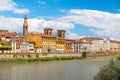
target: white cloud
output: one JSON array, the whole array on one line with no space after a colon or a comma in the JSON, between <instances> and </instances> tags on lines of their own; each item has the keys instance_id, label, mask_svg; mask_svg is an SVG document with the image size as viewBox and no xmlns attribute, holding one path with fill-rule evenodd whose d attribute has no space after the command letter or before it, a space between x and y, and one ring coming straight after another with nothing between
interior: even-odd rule
<instances>
[{"instance_id":1,"label":"white cloud","mask_svg":"<svg viewBox=\"0 0 120 80\"><path fill-rule=\"evenodd\" d=\"M29 21L29 30L30 32L35 31L37 31L42 32L44 27L49 27L55 29L55 30L60 29L64 29L68 31L71 31L69 30L75 28L75 24L80 24L85 26L91 29L89 30L94 33L96 35L103 37L108 37L120 39L120 14L115 14L107 12L100 11L96 10L82 10L76 9L72 9L68 11L66 11L64 16L55 18L51 17L53 18L46 19L45 17L39 18L34 18L28 19ZM2 17L1 15L0 20L0 29L7 29L11 31L17 31L22 32L23 20L22 18L10 18ZM67 35L68 38L78 38L80 37L79 34L74 33L70 32L68 32ZM16 12L23 14L22 13L23 11L22 12L19 8L18 11L15 12L18 13Z\"/></svg>"},{"instance_id":2,"label":"white cloud","mask_svg":"<svg viewBox=\"0 0 120 80\"><path fill-rule=\"evenodd\" d=\"M20 31L22 28L23 23L22 25L23 21L21 18L19 18L15 19L17 18L8 18L1 16L0 17L0 29L3 30L9 30L13 32L15 31L20 32Z\"/></svg>"},{"instance_id":3,"label":"white cloud","mask_svg":"<svg viewBox=\"0 0 120 80\"><path fill-rule=\"evenodd\" d=\"M55 29L55 30L60 29L65 29L65 30L74 28L74 24L70 23L67 23L58 21L50 20L40 19L34 18L30 18L29 20L28 18L29 32L37 31L39 32L43 32L43 28L47 27ZM7 29L8 30L12 32L15 31L19 32L19 33L23 31L22 28L23 30L23 24L24 20L21 18L14 18L10 17L8 18L1 16L0 17L0 29L5 30Z\"/></svg>"},{"instance_id":4,"label":"white cloud","mask_svg":"<svg viewBox=\"0 0 120 80\"><path fill-rule=\"evenodd\" d=\"M13 13L24 14L29 12L29 10L25 8L23 9L17 9L17 8L12 11L15 12Z\"/></svg>"},{"instance_id":5,"label":"white cloud","mask_svg":"<svg viewBox=\"0 0 120 80\"><path fill-rule=\"evenodd\" d=\"M47 4L43 1L38 1L39 4Z\"/></svg>"},{"instance_id":6,"label":"white cloud","mask_svg":"<svg viewBox=\"0 0 120 80\"><path fill-rule=\"evenodd\" d=\"M11 0L0 0L0 11L6 11L4 10L9 11L13 10L14 7L18 5L17 4Z\"/></svg>"},{"instance_id":7,"label":"white cloud","mask_svg":"<svg viewBox=\"0 0 120 80\"><path fill-rule=\"evenodd\" d=\"M106 12L99 11L95 10L70 10L69 14L70 13L72 14L65 16L64 16L61 18L59 19L62 20L70 22L74 22L76 24L80 24L90 27L98 28L103 29L109 29L109 28L114 26L114 27L118 25L120 23L118 22L120 19L120 14L114 14Z\"/></svg>"},{"instance_id":8,"label":"white cloud","mask_svg":"<svg viewBox=\"0 0 120 80\"><path fill-rule=\"evenodd\" d=\"M18 4L17 4L12 0L0 0L0 11L13 11L15 13L21 14L28 13L30 11L28 9L24 8L20 9L19 7L18 9Z\"/></svg>"},{"instance_id":9,"label":"white cloud","mask_svg":"<svg viewBox=\"0 0 120 80\"><path fill-rule=\"evenodd\" d=\"M65 22L72 22L76 24L80 24L90 28L94 30L91 30L96 34L102 36L112 37L119 38L120 40L120 30L119 32L120 28L120 14L115 14L107 12L100 11L96 10L83 10L75 9L71 9L70 11L69 9L69 14L67 13L69 15L63 16L57 20L59 20Z\"/></svg>"},{"instance_id":10,"label":"white cloud","mask_svg":"<svg viewBox=\"0 0 120 80\"><path fill-rule=\"evenodd\" d=\"M62 9L58 10L63 13L67 12L67 10Z\"/></svg>"},{"instance_id":11,"label":"white cloud","mask_svg":"<svg viewBox=\"0 0 120 80\"><path fill-rule=\"evenodd\" d=\"M69 39L78 39L82 36L79 36L78 34L70 32L66 33L69 34L65 36Z\"/></svg>"}]
</instances>

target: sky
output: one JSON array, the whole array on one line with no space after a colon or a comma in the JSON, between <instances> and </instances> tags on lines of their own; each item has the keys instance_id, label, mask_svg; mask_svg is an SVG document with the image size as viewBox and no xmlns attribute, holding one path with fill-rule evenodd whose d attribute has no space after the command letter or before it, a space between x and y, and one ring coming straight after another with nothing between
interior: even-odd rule
<instances>
[{"instance_id":1,"label":"sky","mask_svg":"<svg viewBox=\"0 0 120 80\"><path fill-rule=\"evenodd\" d=\"M55 36L57 34L57 30L60 29L66 30L66 37L72 39L78 39L82 37L96 37L107 38L120 39L120 0L0 0L0 30L8 30L11 32L17 32L20 34L24 33L23 32L23 27L24 15L27 14L28 16L29 33L30 32L38 32L42 33L43 32L43 28L53 28L53 32Z\"/></svg>"}]
</instances>

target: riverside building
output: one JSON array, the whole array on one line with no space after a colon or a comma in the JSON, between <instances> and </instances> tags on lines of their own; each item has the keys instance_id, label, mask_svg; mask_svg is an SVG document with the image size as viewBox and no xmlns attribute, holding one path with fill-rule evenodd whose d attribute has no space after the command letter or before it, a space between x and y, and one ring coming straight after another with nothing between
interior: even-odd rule
<instances>
[{"instance_id":1,"label":"riverside building","mask_svg":"<svg viewBox=\"0 0 120 80\"><path fill-rule=\"evenodd\" d=\"M120 52L120 41L118 40L114 40L108 39L106 40L101 38L93 37L84 37L76 40L71 39L67 39L66 36L66 30L57 30L57 35L53 35L53 29L51 28L44 28L44 32L43 33L39 32L33 32L29 33L28 28L29 28L28 23L28 19L27 15L24 16L23 31L23 36L22 36L15 32L10 32L7 30L0 30L0 49L3 49L4 46L8 46L11 51L4 51L7 52L19 52L17 53L26 52L24 51L32 52L27 50L29 49L24 50L25 45L34 45L34 48L30 49L35 53L80 53L85 51L90 52ZM0 50L0 53L5 52L2 50ZM33 43L28 43L31 42Z\"/></svg>"}]
</instances>

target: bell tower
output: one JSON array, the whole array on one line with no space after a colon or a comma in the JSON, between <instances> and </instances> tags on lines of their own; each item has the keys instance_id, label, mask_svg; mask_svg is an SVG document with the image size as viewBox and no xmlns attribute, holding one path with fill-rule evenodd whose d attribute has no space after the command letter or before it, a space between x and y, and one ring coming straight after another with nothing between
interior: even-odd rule
<instances>
[{"instance_id":1,"label":"bell tower","mask_svg":"<svg viewBox=\"0 0 120 80\"><path fill-rule=\"evenodd\" d=\"M63 30L57 30L58 37L61 38L65 38L65 32L67 31Z\"/></svg>"},{"instance_id":2,"label":"bell tower","mask_svg":"<svg viewBox=\"0 0 120 80\"><path fill-rule=\"evenodd\" d=\"M24 17L24 18L23 31L23 36L26 36L28 33L28 19L26 13Z\"/></svg>"},{"instance_id":3,"label":"bell tower","mask_svg":"<svg viewBox=\"0 0 120 80\"><path fill-rule=\"evenodd\" d=\"M52 30L54 29L50 28L44 28L44 34L47 35L52 35Z\"/></svg>"}]
</instances>

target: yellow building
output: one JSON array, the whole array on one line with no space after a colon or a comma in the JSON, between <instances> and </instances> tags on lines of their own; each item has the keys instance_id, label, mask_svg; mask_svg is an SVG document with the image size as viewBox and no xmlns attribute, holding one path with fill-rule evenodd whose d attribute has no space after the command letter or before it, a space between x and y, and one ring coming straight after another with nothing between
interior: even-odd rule
<instances>
[{"instance_id":1,"label":"yellow building","mask_svg":"<svg viewBox=\"0 0 120 80\"><path fill-rule=\"evenodd\" d=\"M25 40L27 41L31 41L35 42L35 52L37 53L41 53L42 51L41 47L42 49L42 38L40 34L41 33L35 32L31 32L33 33L29 33L29 34L25 36Z\"/></svg>"},{"instance_id":2,"label":"yellow building","mask_svg":"<svg viewBox=\"0 0 120 80\"><path fill-rule=\"evenodd\" d=\"M65 45L64 52L69 53L73 52L72 51L72 42L75 42L75 40L70 39L66 39L65 41Z\"/></svg>"},{"instance_id":3,"label":"yellow building","mask_svg":"<svg viewBox=\"0 0 120 80\"><path fill-rule=\"evenodd\" d=\"M56 42L56 51L59 52L64 52L65 44L65 40L63 39L57 39Z\"/></svg>"},{"instance_id":4,"label":"yellow building","mask_svg":"<svg viewBox=\"0 0 120 80\"><path fill-rule=\"evenodd\" d=\"M52 53L56 52L56 36L53 36L52 33L52 29L50 28L44 28L44 34L41 34L42 42L42 52L45 53Z\"/></svg>"}]
</instances>

